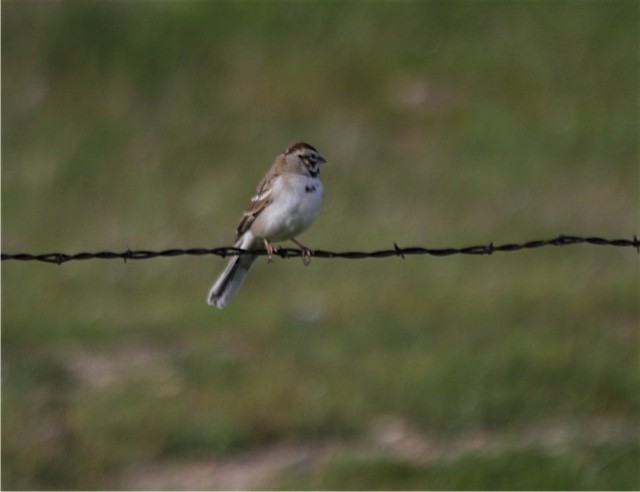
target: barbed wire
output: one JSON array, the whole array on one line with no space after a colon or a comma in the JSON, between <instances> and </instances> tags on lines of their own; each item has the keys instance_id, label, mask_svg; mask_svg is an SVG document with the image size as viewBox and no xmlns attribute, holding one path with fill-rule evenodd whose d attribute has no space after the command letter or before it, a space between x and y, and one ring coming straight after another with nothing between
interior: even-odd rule
<instances>
[{"instance_id":1,"label":"barbed wire","mask_svg":"<svg viewBox=\"0 0 640 492\"><path fill-rule=\"evenodd\" d=\"M581 244L586 244L602 246L633 247L640 255L640 241L635 234L632 239L608 239L597 237L584 237L561 235L551 239L527 241L523 243L509 243L495 246L493 242L487 245L478 245L460 248L451 247L443 248L411 247L400 247L394 242L394 248L368 252L360 251L350 251L340 252L320 250L314 250L310 256L321 258L334 258L353 259L399 257L403 259L407 256L416 255L449 256L458 254L471 255L488 255L498 252L511 252L539 248L547 246L565 246ZM169 249L158 251L128 249L122 252L83 252L74 254L58 253L34 254L29 253L1 254L1 260L34 261L58 264L79 260L102 259L141 260L163 257L194 256L216 255L222 257L237 255L253 255L264 256L268 254L266 250L255 250L249 251L227 246L210 248ZM278 248L273 254L282 258L293 258L303 256L304 252L300 249L288 248Z\"/></svg>"}]
</instances>

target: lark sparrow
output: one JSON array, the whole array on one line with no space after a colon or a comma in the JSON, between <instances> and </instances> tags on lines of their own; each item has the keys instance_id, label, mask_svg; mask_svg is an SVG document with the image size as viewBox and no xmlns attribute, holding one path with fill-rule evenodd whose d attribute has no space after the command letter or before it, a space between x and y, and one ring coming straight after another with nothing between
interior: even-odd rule
<instances>
[{"instance_id":1,"label":"lark sparrow","mask_svg":"<svg viewBox=\"0 0 640 492\"><path fill-rule=\"evenodd\" d=\"M274 248L271 242L291 240L303 250L303 259L307 264L311 251L294 238L307 229L318 213L323 199L323 186L319 176L319 166L326 161L315 148L306 143L300 142L290 146L277 156L271 168L259 184L257 190L237 227L234 247L249 250L255 249L264 244L271 262ZM224 270L213 285L208 295L208 303L222 309L229 303L238 291L257 255L241 255L232 257Z\"/></svg>"}]
</instances>

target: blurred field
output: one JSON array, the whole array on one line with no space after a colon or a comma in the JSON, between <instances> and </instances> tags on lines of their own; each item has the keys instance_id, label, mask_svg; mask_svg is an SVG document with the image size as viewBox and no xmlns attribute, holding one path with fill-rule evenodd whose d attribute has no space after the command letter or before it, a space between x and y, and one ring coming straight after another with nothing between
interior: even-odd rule
<instances>
[{"instance_id":1,"label":"blurred field","mask_svg":"<svg viewBox=\"0 0 640 492\"><path fill-rule=\"evenodd\" d=\"M334 250L364 250L413 245L440 247L549 238L561 233L629 238L639 231L638 7L635 2L44 2L2 1L2 252L68 252L228 245L249 196L276 154L292 141L307 140L330 161L322 170L327 200L318 220L301 239L313 247ZM259 261L232 306L222 312L206 306L205 295L225 261L214 257L69 263L62 266L12 262L2 263L2 489L199 489L222 488L329 489L640 489L639 256L630 248L574 246L472 258L458 256L356 261L315 259L306 269L299 260Z\"/></svg>"}]
</instances>

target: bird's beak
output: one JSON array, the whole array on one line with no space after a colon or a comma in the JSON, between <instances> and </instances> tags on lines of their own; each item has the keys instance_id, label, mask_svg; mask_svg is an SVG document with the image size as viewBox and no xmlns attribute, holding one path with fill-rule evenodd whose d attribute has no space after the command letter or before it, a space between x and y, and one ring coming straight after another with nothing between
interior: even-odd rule
<instances>
[{"instance_id":1,"label":"bird's beak","mask_svg":"<svg viewBox=\"0 0 640 492\"><path fill-rule=\"evenodd\" d=\"M326 159L322 156L319 153L318 156L318 162L321 163L326 163Z\"/></svg>"}]
</instances>

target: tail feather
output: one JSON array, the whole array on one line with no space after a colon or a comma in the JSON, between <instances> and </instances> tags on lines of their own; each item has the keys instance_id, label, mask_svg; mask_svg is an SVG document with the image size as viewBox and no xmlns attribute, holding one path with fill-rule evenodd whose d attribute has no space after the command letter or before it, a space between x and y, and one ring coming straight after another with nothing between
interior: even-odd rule
<instances>
[{"instance_id":1,"label":"tail feather","mask_svg":"<svg viewBox=\"0 0 640 492\"><path fill-rule=\"evenodd\" d=\"M257 256L249 255L233 256L223 271L213 285L209 293L207 303L221 309L228 305L240 288L249 270ZM252 249L254 240L250 233L247 233L237 241L235 246L244 249Z\"/></svg>"}]
</instances>

